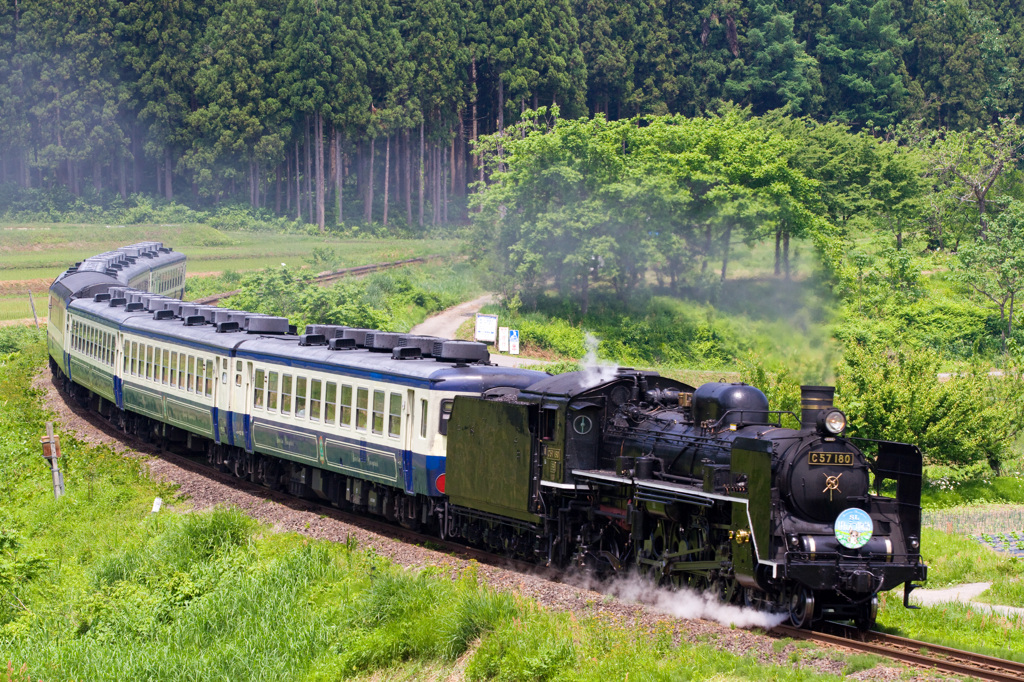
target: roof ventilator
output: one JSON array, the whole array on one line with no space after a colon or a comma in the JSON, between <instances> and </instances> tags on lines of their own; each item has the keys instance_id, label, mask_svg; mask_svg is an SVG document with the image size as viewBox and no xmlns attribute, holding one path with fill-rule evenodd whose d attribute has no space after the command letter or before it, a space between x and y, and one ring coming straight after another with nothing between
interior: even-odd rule
<instances>
[{"instance_id":1,"label":"roof ventilator","mask_svg":"<svg viewBox=\"0 0 1024 682\"><path fill-rule=\"evenodd\" d=\"M328 349L336 351L345 350L356 350L357 347L355 339L333 338L328 341Z\"/></svg>"},{"instance_id":2,"label":"roof ventilator","mask_svg":"<svg viewBox=\"0 0 1024 682\"><path fill-rule=\"evenodd\" d=\"M323 334L304 334L299 336L298 346L322 346L327 345L327 340Z\"/></svg>"}]
</instances>

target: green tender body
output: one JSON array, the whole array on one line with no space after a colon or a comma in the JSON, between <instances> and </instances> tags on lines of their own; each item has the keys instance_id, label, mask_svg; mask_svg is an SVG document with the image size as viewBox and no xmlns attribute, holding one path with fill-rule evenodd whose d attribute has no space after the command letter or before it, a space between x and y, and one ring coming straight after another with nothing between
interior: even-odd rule
<instances>
[{"instance_id":1,"label":"green tender body","mask_svg":"<svg viewBox=\"0 0 1024 682\"><path fill-rule=\"evenodd\" d=\"M448 428L447 441L446 489L452 504L532 522L539 522L539 517L529 511L532 476L531 435L529 429L529 405L482 400L460 395L455 402Z\"/></svg>"}]
</instances>

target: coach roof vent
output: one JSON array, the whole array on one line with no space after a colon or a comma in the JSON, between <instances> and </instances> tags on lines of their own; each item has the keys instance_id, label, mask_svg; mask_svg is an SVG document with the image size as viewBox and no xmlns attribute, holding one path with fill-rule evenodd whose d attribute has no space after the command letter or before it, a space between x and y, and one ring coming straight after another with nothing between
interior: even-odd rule
<instances>
[{"instance_id":1,"label":"coach roof vent","mask_svg":"<svg viewBox=\"0 0 1024 682\"><path fill-rule=\"evenodd\" d=\"M342 333L350 327L342 325L316 324L311 324L306 327L305 333L310 334L320 334L324 335L326 339L342 338Z\"/></svg>"},{"instance_id":2,"label":"coach roof vent","mask_svg":"<svg viewBox=\"0 0 1024 682\"><path fill-rule=\"evenodd\" d=\"M245 328L248 333L253 334L288 334L290 325L287 318L281 317L261 315L250 315L245 318Z\"/></svg>"},{"instance_id":3,"label":"coach roof vent","mask_svg":"<svg viewBox=\"0 0 1024 682\"><path fill-rule=\"evenodd\" d=\"M156 310L153 314L153 320L169 320L174 319L174 314L172 311L164 309L165 310Z\"/></svg>"},{"instance_id":4,"label":"coach roof vent","mask_svg":"<svg viewBox=\"0 0 1024 682\"><path fill-rule=\"evenodd\" d=\"M392 352L392 358L400 360L417 359L422 358L422 354L420 348L413 346L406 346L402 347L395 347Z\"/></svg>"},{"instance_id":5,"label":"coach roof vent","mask_svg":"<svg viewBox=\"0 0 1024 682\"><path fill-rule=\"evenodd\" d=\"M298 346L323 346L327 345L327 340L323 334L303 334L298 337L299 339Z\"/></svg>"},{"instance_id":6,"label":"coach roof vent","mask_svg":"<svg viewBox=\"0 0 1024 682\"><path fill-rule=\"evenodd\" d=\"M245 318L250 314L243 311L232 310L230 309L215 308L213 313L214 317L214 323L219 324L223 322L237 322L240 327L244 326Z\"/></svg>"},{"instance_id":7,"label":"coach roof vent","mask_svg":"<svg viewBox=\"0 0 1024 682\"><path fill-rule=\"evenodd\" d=\"M111 300L111 295L108 293L97 293L93 298L94 302L102 302Z\"/></svg>"},{"instance_id":8,"label":"coach roof vent","mask_svg":"<svg viewBox=\"0 0 1024 682\"><path fill-rule=\"evenodd\" d=\"M188 315L184 320L184 326L201 326L206 324L206 318L201 315Z\"/></svg>"},{"instance_id":9,"label":"coach roof vent","mask_svg":"<svg viewBox=\"0 0 1024 682\"><path fill-rule=\"evenodd\" d=\"M116 298L111 298L109 302L109 307L118 307L125 306L127 303L126 299L122 297Z\"/></svg>"},{"instance_id":10,"label":"coach roof vent","mask_svg":"<svg viewBox=\"0 0 1024 682\"><path fill-rule=\"evenodd\" d=\"M439 342L443 342L447 339L432 336L414 335L403 335L399 337L398 348L418 348L421 355L429 357L433 355L434 345Z\"/></svg>"},{"instance_id":11,"label":"coach roof vent","mask_svg":"<svg viewBox=\"0 0 1024 682\"><path fill-rule=\"evenodd\" d=\"M127 312L134 312L141 311L145 308L141 302L131 302L127 303L125 308Z\"/></svg>"},{"instance_id":12,"label":"coach roof vent","mask_svg":"<svg viewBox=\"0 0 1024 682\"><path fill-rule=\"evenodd\" d=\"M368 334L374 333L378 330L355 328L344 329L341 338L354 340L356 347L361 348L366 347L366 338Z\"/></svg>"},{"instance_id":13,"label":"coach roof vent","mask_svg":"<svg viewBox=\"0 0 1024 682\"><path fill-rule=\"evenodd\" d=\"M357 350L355 339L333 338L328 341L328 349L336 351L347 350Z\"/></svg>"},{"instance_id":14,"label":"coach roof vent","mask_svg":"<svg viewBox=\"0 0 1024 682\"><path fill-rule=\"evenodd\" d=\"M391 352L394 348L398 346L398 340L401 335L397 333L375 331L366 334L365 344L368 349L375 352Z\"/></svg>"},{"instance_id":15,"label":"coach roof vent","mask_svg":"<svg viewBox=\"0 0 1024 682\"><path fill-rule=\"evenodd\" d=\"M489 352L485 343L465 341L442 341L435 342L432 353L439 361L448 362L489 362Z\"/></svg>"},{"instance_id":16,"label":"coach roof vent","mask_svg":"<svg viewBox=\"0 0 1024 682\"><path fill-rule=\"evenodd\" d=\"M236 321L226 321L222 322L216 323L216 333L222 333L241 331L240 324Z\"/></svg>"}]
</instances>

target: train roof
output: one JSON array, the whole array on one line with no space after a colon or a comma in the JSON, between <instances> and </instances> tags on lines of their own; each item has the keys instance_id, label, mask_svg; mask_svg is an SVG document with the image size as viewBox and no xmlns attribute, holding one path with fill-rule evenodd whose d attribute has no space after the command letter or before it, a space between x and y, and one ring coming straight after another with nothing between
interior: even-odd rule
<instances>
[{"instance_id":1,"label":"train roof","mask_svg":"<svg viewBox=\"0 0 1024 682\"><path fill-rule=\"evenodd\" d=\"M220 354L283 365L418 386L431 386L440 390L481 392L496 387L512 387L523 389L549 376L543 372L494 366L490 364L440 361L432 357L397 359L389 352L377 352L364 348L333 350L324 345L300 346L300 337L293 334L251 334L244 331L218 331L218 326L207 324L188 325L179 317L156 319L156 312L149 310L127 310L124 304L113 306L107 296L100 296L100 300L81 298L72 302L68 307L83 316L120 328L124 331ZM173 299L142 294L155 302L170 303Z\"/></svg>"},{"instance_id":2,"label":"train roof","mask_svg":"<svg viewBox=\"0 0 1024 682\"><path fill-rule=\"evenodd\" d=\"M98 291L101 284L106 283L112 286L127 285L139 275L152 270L165 267L185 260L185 255L165 246L160 242L150 241L126 246L91 257L79 262L59 275L51 286L52 290L66 302L75 296L90 296Z\"/></svg>"}]
</instances>

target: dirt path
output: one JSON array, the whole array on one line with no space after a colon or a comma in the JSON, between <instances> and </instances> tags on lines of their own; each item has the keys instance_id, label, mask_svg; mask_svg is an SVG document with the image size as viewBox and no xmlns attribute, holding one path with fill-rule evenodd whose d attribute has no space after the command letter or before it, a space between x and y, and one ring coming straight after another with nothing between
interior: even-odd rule
<instances>
[{"instance_id":1,"label":"dirt path","mask_svg":"<svg viewBox=\"0 0 1024 682\"><path fill-rule=\"evenodd\" d=\"M471 318L485 306L495 301L493 294L487 294L473 300L462 303L446 310L413 327L410 331L411 334L433 336L444 338L454 338L459 328L466 320ZM508 367L519 367L527 365L537 365L548 364L545 360L520 356L501 355L492 348L491 362L496 365Z\"/></svg>"}]
</instances>

